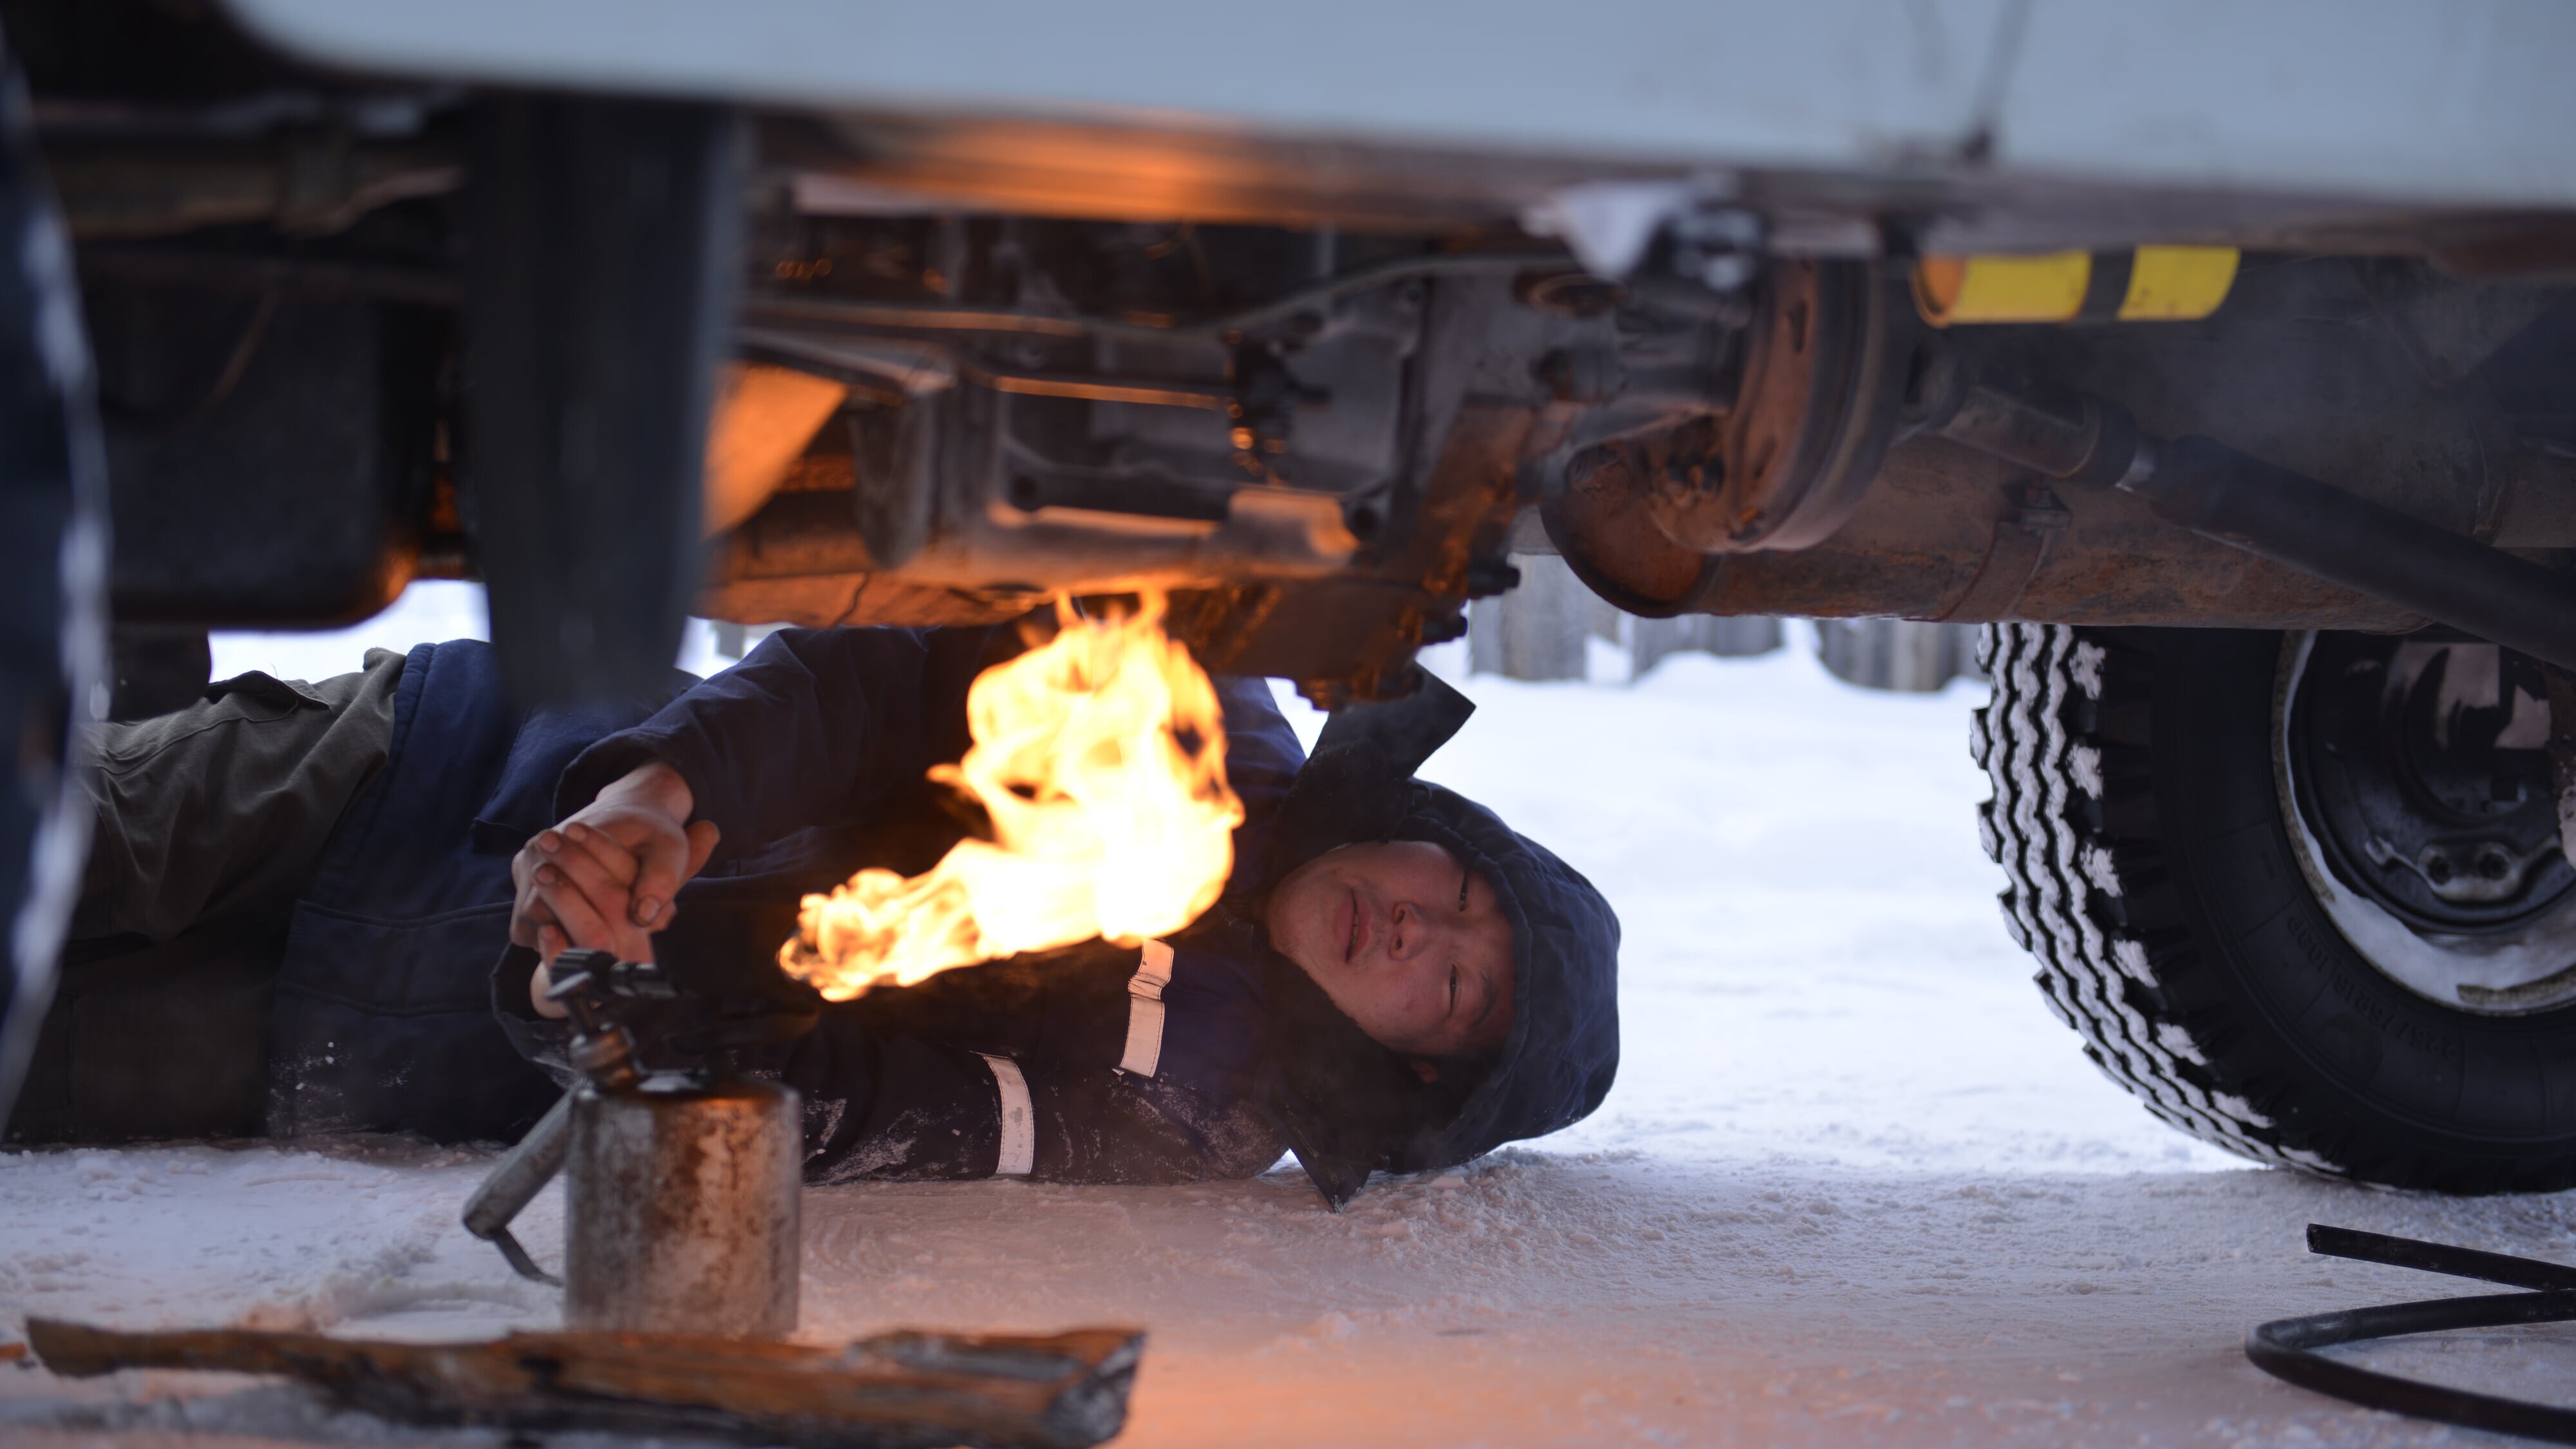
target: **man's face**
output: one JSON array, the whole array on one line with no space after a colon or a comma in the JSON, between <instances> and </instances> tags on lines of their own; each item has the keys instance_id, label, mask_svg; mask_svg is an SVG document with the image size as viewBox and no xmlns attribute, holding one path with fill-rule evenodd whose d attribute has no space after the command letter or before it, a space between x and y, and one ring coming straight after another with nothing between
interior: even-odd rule
<instances>
[{"instance_id":1,"label":"man's face","mask_svg":"<svg viewBox=\"0 0 2576 1449\"><path fill-rule=\"evenodd\" d=\"M1318 983L1338 1007L1380 1044L1420 1059L1497 1050L1506 1037L1513 1007L1513 938L1490 884L1434 842L1399 841L1343 846L1299 867L1273 890L1265 918L1272 944Z\"/></svg>"}]
</instances>

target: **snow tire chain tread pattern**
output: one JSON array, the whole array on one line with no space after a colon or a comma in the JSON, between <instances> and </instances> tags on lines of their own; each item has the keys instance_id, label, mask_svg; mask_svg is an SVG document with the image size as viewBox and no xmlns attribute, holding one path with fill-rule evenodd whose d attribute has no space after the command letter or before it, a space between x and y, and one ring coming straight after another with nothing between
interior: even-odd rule
<instances>
[{"instance_id":1,"label":"snow tire chain tread pattern","mask_svg":"<svg viewBox=\"0 0 2576 1449\"><path fill-rule=\"evenodd\" d=\"M2274 1122L2218 1078L2187 1024L2164 1011L2155 955L2146 936L2120 924L2121 878L2152 868L2154 845L2114 838L2087 824L2086 803L2105 796L2105 742L2078 732L2076 705L2104 700L2107 673L2121 666L2111 649L2069 626L2010 623L1983 627L1977 657L1993 684L1992 704L1975 712L1971 750L1992 781L1993 798L1980 807L1980 841L2009 878L2000 899L2009 935L2039 962L2036 982L2052 1011L2082 1037L2087 1058L2162 1121L2209 1143L2258 1161L2340 1176L2337 1165L2281 1141Z\"/></svg>"}]
</instances>

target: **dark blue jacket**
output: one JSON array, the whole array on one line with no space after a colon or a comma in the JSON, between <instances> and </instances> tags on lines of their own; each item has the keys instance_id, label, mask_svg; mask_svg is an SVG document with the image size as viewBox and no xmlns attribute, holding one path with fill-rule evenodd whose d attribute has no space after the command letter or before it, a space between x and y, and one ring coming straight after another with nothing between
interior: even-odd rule
<instances>
[{"instance_id":1,"label":"dark blue jacket","mask_svg":"<svg viewBox=\"0 0 2576 1449\"><path fill-rule=\"evenodd\" d=\"M759 997L801 993L770 962L793 928L797 899L872 863L919 871L957 834L923 781L928 767L964 752L964 693L976 674L1017 647L1007 630L784 630L737 667L700 684L676 673L668 695L579 710L511 711L490 648L474 642L421 646L406 661L389 763L347 815L292 928L271 1041L277 1130L413 1130L444 1139L511 1137L559 1090L527 1057L549 1058L561 1033L525 1007L530 954L506 950L510 856L535 833L647 758L676 767L724 839L657 942L657 956L695 995ZM819 1028L760 1060L805 1095L811 1176L978 1176L1004 1169L1064 1180L1165 1181L1256 1173L1278 1157L1283 1142L1255 1101L1263 1045L1261 940L1222 908L1172 940L1169 966L1138 973L1148 953L1094 943L1038 962L999 963L825 1007ZM1237 880L1256 880L1267 821L1303 759L1261 680L1222 680L1230 779L1250 815L1236 839ZM1159 1028L1151 1052L1139 1047L1147 1020Z\"/></svg>"}]
</instances>

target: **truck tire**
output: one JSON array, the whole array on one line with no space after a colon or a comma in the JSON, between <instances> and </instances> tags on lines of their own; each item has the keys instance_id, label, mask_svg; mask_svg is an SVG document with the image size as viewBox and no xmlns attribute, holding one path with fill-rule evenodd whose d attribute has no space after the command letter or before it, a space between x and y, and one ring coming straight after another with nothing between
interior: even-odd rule
<instances>
[{"instance_id":1,"label":"truck tire","mask_svg":"<svg viewBox=\"0 0 2576 1449\"><path fill-rule=\"evenodd\" d=\"M106 478L70 245L37 164L23 86L5 42L0 42L0 763L0 924L0 1126L6 1125L51 998L58 949L75 902L86 856L90 816L76 730L97 715L105 700Z\"/></svg>"},{"instance_id":2,"label":"truck tire","mask_svg":"<svg viewBox=\"0 0 2576 1449\"><path fill-rule=\"evenodd\" d=\"M2009 933L2038 960L2041 993L2100 1069L2167 1124L2252 1159L2385 1186L2446 1192L2557 1191L2576 1183L2576 877L2559 849L2548 773L2546 691L2535 666L2494 646L2432 638L2000 624L1984 630L1978 650L1994 692L1972 727L1972 750L1994 784L1980 836L2009 879L2001 898Z\"/></svg>"}]
</instances>

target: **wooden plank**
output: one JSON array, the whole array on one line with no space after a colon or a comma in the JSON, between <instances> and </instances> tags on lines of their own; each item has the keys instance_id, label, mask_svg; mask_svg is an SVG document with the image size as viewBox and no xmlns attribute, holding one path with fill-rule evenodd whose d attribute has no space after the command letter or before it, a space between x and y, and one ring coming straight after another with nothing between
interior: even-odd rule
<instances>
[{"instance_id":1,"label":"wooden plank","mask_svg":"<svg viewBox=\"0 0 2576 1449\"><path fill-rule=\"evenodd\" d=\"M1086 1449L1119 1433L1144 1340L1141 1330L1093 1327L1041 1338L892 1332L833 1348L766 1340L590 1333L522 1333L491 1341L419 1344L240 1329L127 1332L49 1319L30 1319L27 1335L37 1357L56 1374L84 1378L126 1368L167 1368L279 1374L305 1381L351 1407L410 1422L706 1435L836 1449L921 1449L961 1443L1000 1449Z\"/></svg>"}]
</instances>

